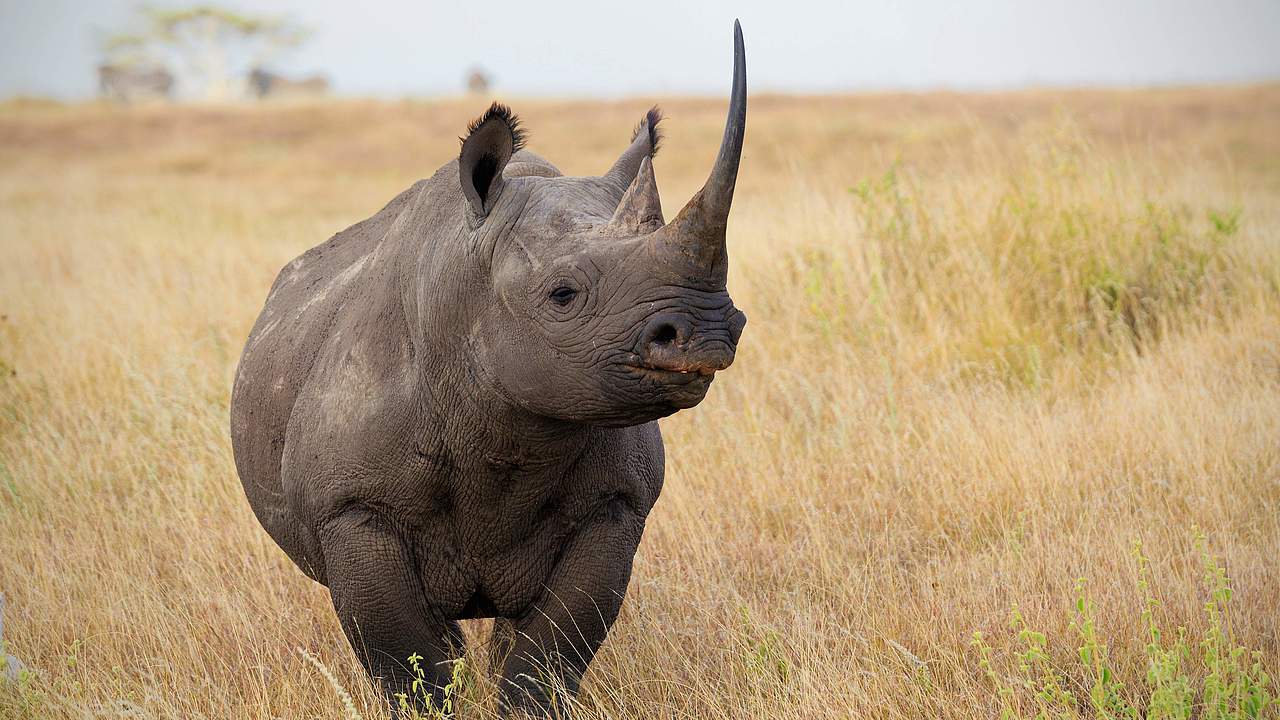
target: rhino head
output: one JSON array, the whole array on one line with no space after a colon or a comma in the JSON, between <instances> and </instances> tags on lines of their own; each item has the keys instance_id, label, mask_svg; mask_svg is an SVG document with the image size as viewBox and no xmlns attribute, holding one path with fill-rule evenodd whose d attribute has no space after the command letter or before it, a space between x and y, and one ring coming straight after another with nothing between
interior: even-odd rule
<instances>
[{"instance_id":1,"label":"rhino head","mask_svg":"<svg viewBox=\"0 0 1280 720\"><path fill-rule=\"evenodd\" d=\"M660 141L658 109L650 110L637 128L633 140L607 172L598 177L564 177L534 154L521 151L524 135L515 116L497 103L470 127L457 166L473 244L489 250L489 307L471 322L472 362L506 400L540 416L596 425L621 426L647 422L701 402L716 372L731 365L746 319L727 294L726 228L744 137L746 107L745 62L741 32L735 25L734 72L731 101L721 147L705 185L669 223L665 223L652 163Z\"/></svg>"}]
</instances>

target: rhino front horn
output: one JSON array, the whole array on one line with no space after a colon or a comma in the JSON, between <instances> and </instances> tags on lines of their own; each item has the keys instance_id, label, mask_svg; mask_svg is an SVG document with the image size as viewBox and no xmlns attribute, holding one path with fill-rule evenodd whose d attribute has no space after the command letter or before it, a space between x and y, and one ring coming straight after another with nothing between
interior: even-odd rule
<instances>
[{"instance_id":1,"label":"rhino front horn","mask_svg":"<svg viewBox=\"0 0 1280 720\"><path fill-rule=\"evenodd\" d=\"M731 97L723 138L714 166L706 183L672 221L654 234L656 240L670 247L677 248L700 266L714 273L722 272L727 268L725 243L727 220L734 193L745 131L746 111L746 75L744 46L740 24L735 19L734 30L734 70Z\"/></svg>"}]
</instances>

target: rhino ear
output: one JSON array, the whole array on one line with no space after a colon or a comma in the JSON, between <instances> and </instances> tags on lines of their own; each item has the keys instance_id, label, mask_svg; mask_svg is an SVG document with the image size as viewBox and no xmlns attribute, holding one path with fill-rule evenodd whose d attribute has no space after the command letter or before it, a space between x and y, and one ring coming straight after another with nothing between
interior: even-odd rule
<instances>
[{"instance_id":1,"label":"rhino ear","mask_svg":"<svg viewBox=\"0 0 1280 720\"><path fill-rule=\"evenodd\" d=\"M503 184L502 172L513 154L523 147L526 133L520 128L520 121L507 106L495 102L484 114L469 125L467 137L463 138L459 161L459 172L461 188L466 198L477 215L483 217L491 210Z\"/></svg>"},{"instance_id":2,"label":"rhino ear","mask_svg":"<svg viewBox=\"0 0 1280 720\"><path fill-rule=\"evenodd\" d=\"M661 110L656 105L649 110L633 132L632 142L604 176L620 197L633 182L637 175L643 159L655 157L661 143L662 135L659 125L662 119Z\"/></svg>"}]
</instances>

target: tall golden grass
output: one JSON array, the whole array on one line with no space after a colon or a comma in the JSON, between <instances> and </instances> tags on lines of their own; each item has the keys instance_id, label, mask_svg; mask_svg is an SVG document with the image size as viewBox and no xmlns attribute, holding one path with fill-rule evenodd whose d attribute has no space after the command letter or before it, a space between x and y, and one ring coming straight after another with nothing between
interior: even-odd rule
<instances>
[{"instance_id":1,"label":"tall golden grass","mask_svg":"<svg viewBox=\"0 0 1280 720\"><path fill-rule=\"evenodd\" d=\"M1217 625L1274 679L1280 671L1280 87L1208 90L753 98L740 187L730 226L732 296L751 318L736 360L701 406L663 421L668 451L667 487L650 519L622 616L588 676L579 712L587 718L883 718L1031 716L1039 701L1018 675L1026 638L1008 623L1013 611L1044 635L1044 661L1074 698L1056 717L1106 717L1088 699L1097 679L1082 660L1076 584L1082 578L1119 692L1141 708L1150 683L1148 619L1192 638L1185 672L1195 685L1208 673L1197 640L1214 630L1196 537L1231 579L1230 615ZM385 713L341 635L325 591L296 570L254 521L234 473L227 434L229 385L242 343L280 265L364 216L448 159L478 102L347 102L283 107L122 109L13 103L0 107L0 584L7 597L6 647L33 671L20 683L0 684L0 716L21 718L140 717L157 718L382 717ZM578 175L606 169L648 102L514 102L532 132L531 148ZM722 101L668 102L667 142L655 165L670 213L700 185L720 137ZM462 706L465 718L491 714L493 689L476 673ZM1150 558L1148 599L1140 586L1135 541Z\"/></svg>"}]
</instances>

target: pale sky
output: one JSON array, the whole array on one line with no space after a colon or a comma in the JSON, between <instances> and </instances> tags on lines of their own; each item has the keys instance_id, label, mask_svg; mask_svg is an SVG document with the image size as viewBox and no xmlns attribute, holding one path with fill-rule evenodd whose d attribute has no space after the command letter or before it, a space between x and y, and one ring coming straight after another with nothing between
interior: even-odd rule
<instances>
[{"instance_id":1,"label":"pale sky","mask_svg":"<svg viewBox=\"0 0 1280 720\"><path fill-rule=\"evenodd\" d=\"M1237 83L1280 79L1280 0L1086 0L1042 2L1027 0L813 2L776 0L758 2L633 0L627 2L507 0L388 2L349 0L230 0L222 4L251 12L289 16L314 30L310 42L280 65L283 71L326 73L338 94L392 96L456 93L468 68L478 64L493 74L496 90L508 95L722 94L729 84L732 20L740 17L746 42L751 90L792 92L891 89L987 89L1032 86L1102 86ZM138 3L133 0L0 0L0 98L21 94L74 99L91 97L96 91L97 37L127 26ZM160 1L161 6L190 4Z\"/></svg>"}]
</instances>

